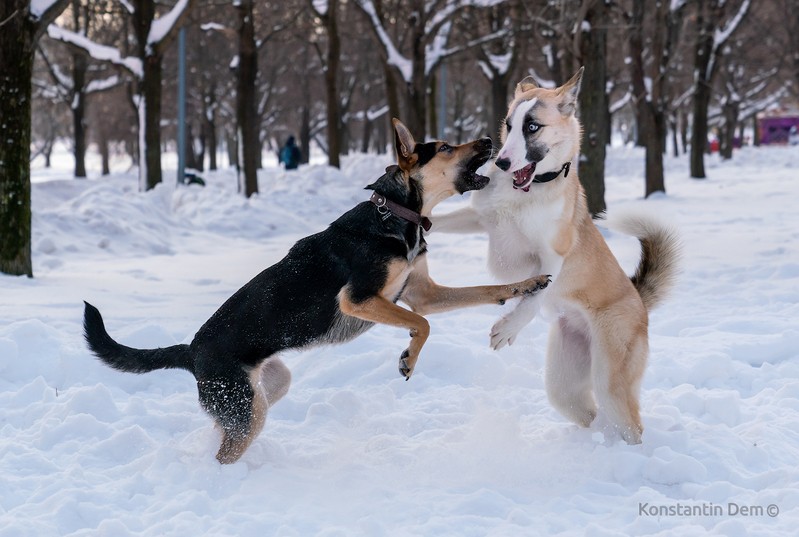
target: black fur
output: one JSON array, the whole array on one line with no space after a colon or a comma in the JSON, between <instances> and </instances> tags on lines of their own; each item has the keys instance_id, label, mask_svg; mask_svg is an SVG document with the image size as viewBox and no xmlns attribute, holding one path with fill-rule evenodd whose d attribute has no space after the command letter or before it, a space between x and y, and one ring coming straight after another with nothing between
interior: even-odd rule
<instances>
[{"instance_id":1,"label":"black fur","mask_svg":"<svg viewBox=\"0 0 799 537\"><path fill-rule=\"evenodd\" d=\"M427 252L419 225L394 217L385 218L373 203L366 200L345 213L321 232L299 240L279 262L261 272L229 298L200 328L189 345L177 345L161 349L141 350L120 345L108 335L99 311L86 302L84 317L85 337L89 347L103 362L119 370L140 373L165 368L181 368L190 371L196 377L201 405L225 431L220 461L231 462L241 453L225 456L226 445L248 436L252 427L254 392L249 375L255 368L280 351L353 339L371 327L374 323L343 314L339 306L339 293L346 287L349 300L356 304L379 295L387 284L391 261L408 261ZM410 172L391 165L384 175L367 187L415 212L421 212L423 202L421 158L428 158L429 144L415 144L423 152ZM465 189L483 188L488 179L479 180L473 171L490 156L490 139L474 145L475 156L461 169ZM396 302L402 294L401 290L392 299Z\"/></svg>"}]
</instances>

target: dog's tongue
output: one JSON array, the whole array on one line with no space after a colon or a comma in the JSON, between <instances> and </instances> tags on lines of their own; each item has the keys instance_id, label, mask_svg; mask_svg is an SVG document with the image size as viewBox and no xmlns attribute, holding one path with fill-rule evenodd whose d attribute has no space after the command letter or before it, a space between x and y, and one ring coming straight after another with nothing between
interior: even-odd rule
<instances>
[{"instance_id":1,"label":"dog's tongue","mask_svg":"<svg viewBox=\"0 0 799 537\"><path fill-rule=\"evenodd\" d=\"M529 180L536 167L536 163L533 162L518 170L513 173L514 180L513 181L514 187L519 188L523 187Z\"/></svg>"}]
</instances>

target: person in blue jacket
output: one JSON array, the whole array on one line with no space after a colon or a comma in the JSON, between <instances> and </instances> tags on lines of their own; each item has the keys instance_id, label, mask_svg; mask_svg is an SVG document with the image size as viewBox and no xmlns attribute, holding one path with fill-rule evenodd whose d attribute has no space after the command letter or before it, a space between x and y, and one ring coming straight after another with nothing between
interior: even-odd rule
<instances>
[{"instance_id":1,"label":"person in blue jacket","mask_svg":"<svg viewBox=\"0 0 799 537\"><path fill-rule=\"evenodd\" d=\"M295 138L293 135L288 137L287 141L280 151L279 158L280 163L284 164L286 170L296 169L302 156L299 148L296 144Z\"/></svg>"}]
</instances>

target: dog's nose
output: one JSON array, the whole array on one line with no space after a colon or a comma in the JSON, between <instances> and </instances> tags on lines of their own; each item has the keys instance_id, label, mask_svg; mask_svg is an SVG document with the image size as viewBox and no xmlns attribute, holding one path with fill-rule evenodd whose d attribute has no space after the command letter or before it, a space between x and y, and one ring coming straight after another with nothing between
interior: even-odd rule
<instances>
[{"instance_id":1,"label":"dog's nose","mask_svg":"<svg viewBox=\"0 0 799 537\"><path fill-rule=\"evenodd\" d=\"M495 161L496 166L500 168L501 170L506 171L510 168L510 164L511 164L510 160L506 158L500 158Z\"/></svg>"},{"instance_id":2,"label":"dog's nose","mask_svg":"<svg viewBox=\"0 0 799 537\"><path fill-rule=\"evenodd\" d=\"M490 137L485 137L483 138L478 140L477 143L477 147L481 150L485 150L493 147L493 143Z\"/></svg>"}]
</instances>

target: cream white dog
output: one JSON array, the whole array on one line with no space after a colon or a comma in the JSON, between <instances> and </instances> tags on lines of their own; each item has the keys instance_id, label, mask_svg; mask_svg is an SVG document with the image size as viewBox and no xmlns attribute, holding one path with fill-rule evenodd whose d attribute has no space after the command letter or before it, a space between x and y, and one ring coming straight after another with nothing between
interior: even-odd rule
<instances>
[{"instance_id":1,"label":"cream white dog","mask_svg":"<svg viewBox=\"0 0 799 537\"><path fill-rule=\"evenodd\" d=\"M643 429L639 413L639 390L648 355L648 311L660 302L675 280L679 246L674 230L643 214L621 219L612 227L640 239L642 254L635 276L626 276L588 213L584 191L572 165L579 154L581 127L575 115L583 69L570 80L554 90L540 88L526 78L518 84L501 133L502 147L489 173L491 180L487 188L473 193L471 207L434 218L433 230L455 232L488 232L489 242L488 262L490 271L501 280L516 281L538 274L550 274L553 282L539 295L522 299L514 310L499 320L491 330L491 345L496 349L513 343L521 329L543 308L543 318L552 321L547 354L546 383L549 400L562 414L581 426L590 426L599 408L629 444L640 443Z\"/></svg>"}]
</instances>

